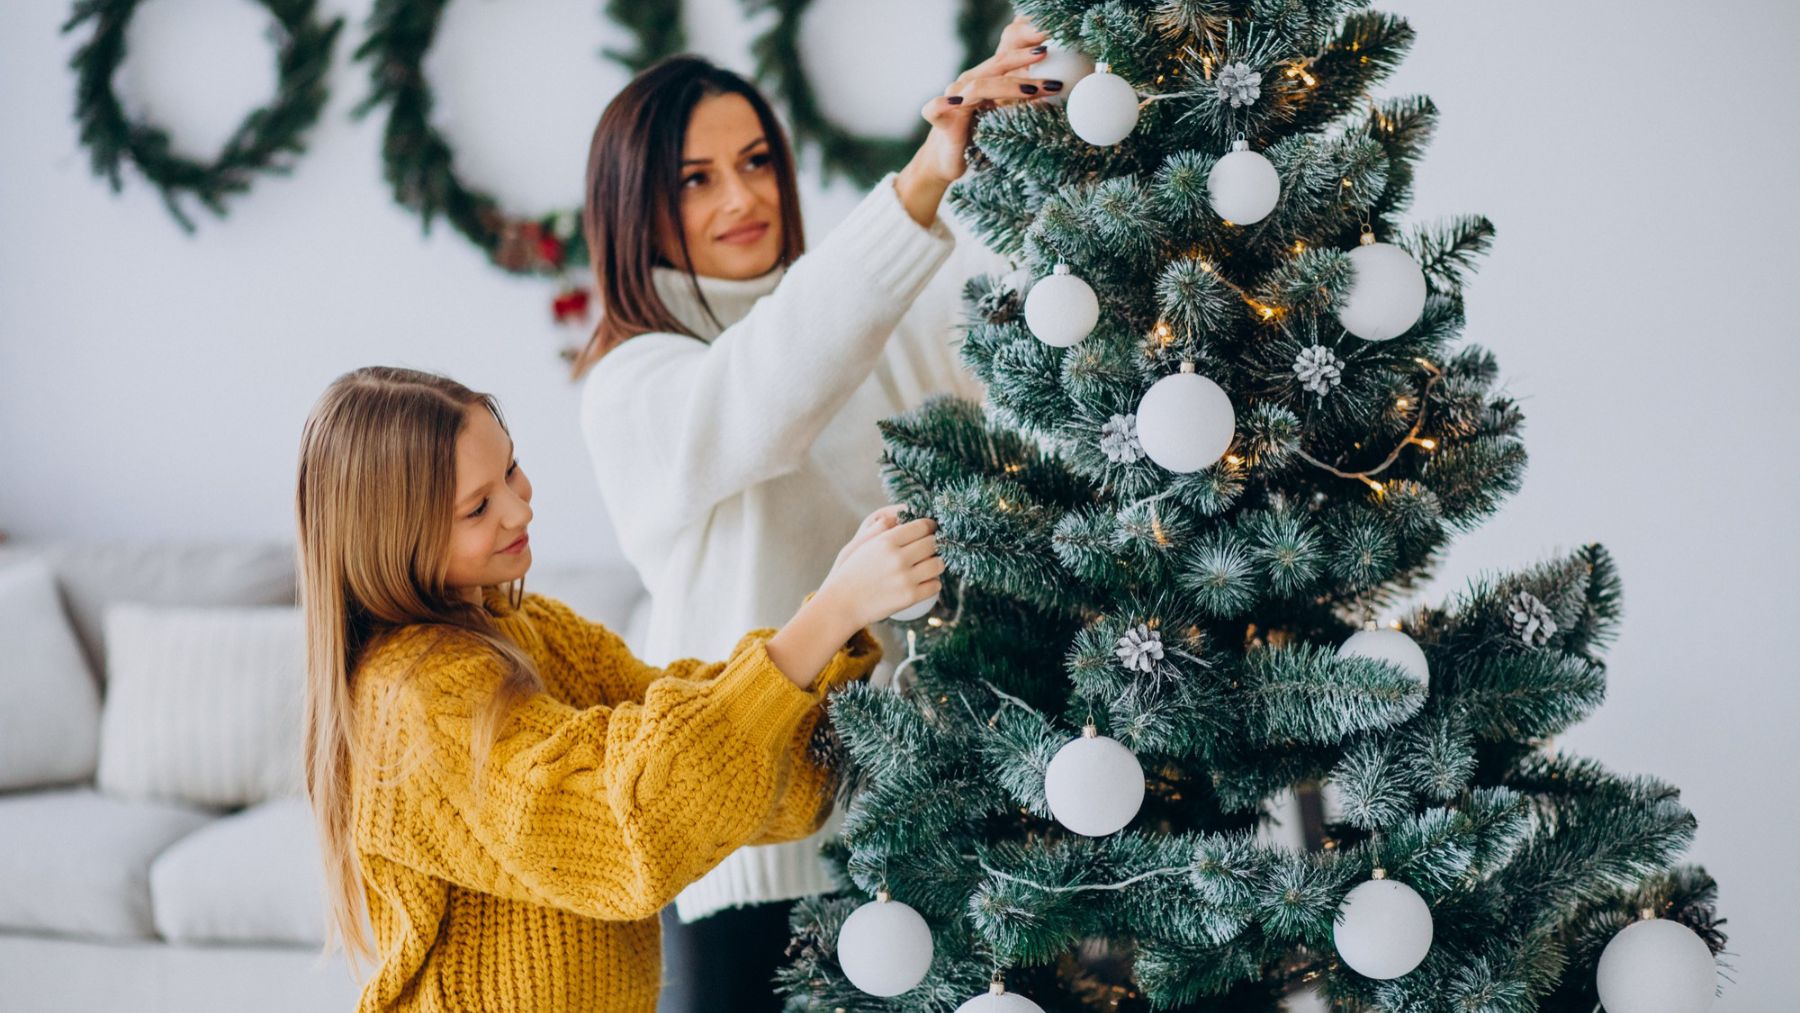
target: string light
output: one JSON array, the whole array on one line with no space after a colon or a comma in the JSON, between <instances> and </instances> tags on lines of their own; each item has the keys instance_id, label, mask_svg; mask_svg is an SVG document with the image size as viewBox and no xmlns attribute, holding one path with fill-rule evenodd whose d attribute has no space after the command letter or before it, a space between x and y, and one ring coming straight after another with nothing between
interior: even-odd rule
<instances>
[{"instance_id":1,"label":"string light","mask_svg":"<svg viewBox=\"0 0 1800 1013\"><path fill-rule=\"evenodd\" d=\"M1419 410L1409 431L1401 442L1377 465L1367 470L1354 472L1342 470L1315 457L1300 448L1295 448L1295 455L1321 469L1343 478L1362 481L1379 495L1386 493L1385 486L1371 478L1384 471L1396 461L1406 445L1415 444L1430 450L1436 450L1437 440L1418 436L1424 423L1430 394L1443 375L1442 370L1423 357L1415 357L1414 361L1427 371L1428 375L1419 395ZM1400 397L1397 403L1403 408L1407 406L1409 399ZM1354 445L1360 450L1361 443Z\"/></svg>"}]
</instances>

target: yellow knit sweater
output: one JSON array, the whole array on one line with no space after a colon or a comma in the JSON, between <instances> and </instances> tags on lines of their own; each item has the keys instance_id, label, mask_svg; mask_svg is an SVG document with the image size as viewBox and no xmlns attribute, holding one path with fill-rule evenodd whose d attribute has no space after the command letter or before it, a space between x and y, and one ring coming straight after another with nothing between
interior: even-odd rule
<instances>
[{"instance_id":1,"label":"yellow knit sweater","mask_svg":"<svg viewBox=\"0 0 1800 1013\"><path fill-rule=\"evenodd\" d=\"M880 657L880 646L863 630L833 657L810 691L797 688L769 660L765 645L774 630L751 631L723 664L681 660L661 670L639 663L614 634L555 600L528 594L516 611L491 588L485 600L499 627L535 660L547 689L514 706L484 767L481 799L471 794L473 719L503 679L498 657L478 641L425 626L407 627L377 642L359 659L354 676L355 722L384 769L352 771L355 838L372 928L384 958L362 992L359 1011L654 1011L661 975L658 911L680 891L739 846L798 839L815 831L828 813L832 776L809 761L805 749L829 689L867 674Z\"/></svg>"}]
</instances>

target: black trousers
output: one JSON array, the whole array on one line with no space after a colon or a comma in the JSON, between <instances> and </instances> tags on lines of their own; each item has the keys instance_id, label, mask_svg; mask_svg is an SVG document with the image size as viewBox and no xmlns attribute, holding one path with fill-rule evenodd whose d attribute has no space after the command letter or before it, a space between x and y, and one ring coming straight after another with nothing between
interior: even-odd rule
<instances>
[{"instance_id":1,"label":"black trousers","mask_svg":"<svg viewBox=\"0 0 1800 1013\"><path fill-rule=\"evenodd\" d=\"M784 963L789 934L790 901L727 909L690 924L681 924L672 905L662 911L664 984L658 1003L658 1013L779 1013L783 1005L772 981L777 968Z\"/></svg>"}]
</instances>

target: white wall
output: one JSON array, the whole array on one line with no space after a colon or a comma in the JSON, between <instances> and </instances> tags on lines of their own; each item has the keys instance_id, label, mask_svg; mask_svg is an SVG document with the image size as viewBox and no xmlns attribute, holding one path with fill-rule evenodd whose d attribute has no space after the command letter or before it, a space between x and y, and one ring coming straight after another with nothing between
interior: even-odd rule
<instances>
[{"instance_id":1,"label":"white wall","mask_svg":"<svg viewBox=\"0 0 1800 1013\"><path fill-rule=\"evenodd\" d=\"M1785 959L1800 953L1791 790L1800 697L1787 634L1799 617L1787 586L1800 557L1793 528L1800 358L1787 304L1794 290L1800 73L1790 52L1800 13L1781 0L1624 4L1396 2L1421 34L1412 56L1382 93L1427 92L1443 111L1439 136L1419 172L1415 218L1481 211L1498 223L1498 244L1469 291L1469 336L1496 350L1530 421L1526 488L1450 556L1431 597L1457 590L1470 575L1600 539L1616 553L1625 578L1627 614L1606 706L1562 744L1680 785L1702 824L1694 854L1722 880L1737 979L1719 1010L1785 1008ZM198 237L183 237L139 179L117 198L89 174L73 125L72 41L56 34L66 3L21 0L0 9L0 529L19 537L288 538L296 437L309 404L338 372L375 361L440 370L502 397L536 488L538 558L573 563L618 555L584 459L542 282L505 278L445 224L423 239L415 218L392 204L379 172L379 123L347 118L366 89L364 67L349 64L367 0L325 2L352 19L338 48L331 103L293 177L262 179L224 222L203 218ZM593 17L594 0L466 0L451 6L432 68L468 173L521 210L574 205L593 119L623 77L588 58L618 35ZM126 81L184 141L204 151L273 80L256 10L242 0L157 0L144 6ZM955 71L947 0L909 5L820 0L809 36L833 47L816 65L833 110L872 129L903 129L924 97ZM748 30L732 0L688 0L694 48L746 70ZM817 186L812 175L803 194L815 238L840 217L857 194Z\"/></svg>"}]
</instances>

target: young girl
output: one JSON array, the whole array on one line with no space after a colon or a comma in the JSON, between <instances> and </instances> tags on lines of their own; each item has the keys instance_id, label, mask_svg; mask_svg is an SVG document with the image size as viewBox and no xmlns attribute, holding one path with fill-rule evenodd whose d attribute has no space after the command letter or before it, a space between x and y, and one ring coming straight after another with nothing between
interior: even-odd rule
<instances>
[{"instance_id":1,"label":"young girl","mask_svg":"<svg viewBox=\"0 0 1800 1013\"><path fill-rule=\"evenodd\" d=\"M678 661L659 671L637 661L614 633L550 599L521 591L530 562L531 490L494 400L442 377L403 369L366 368L341 377L326 390L304 426L297 489L298 547L308 639L307 788L318 821L330 895L330 936L352 957L380 961L362 994L360 1010L655 1010L660 975L658 910L741 844L800 839L816 829L829 807L831 774L811 762L806 747L830 689L868 674L881 652L863 627L936 592L941 568L929 519L899 525L892 510L874 514L840 553L828 577L780 630L750 629L723 662Z\"/></svg>"}]
</instances>

